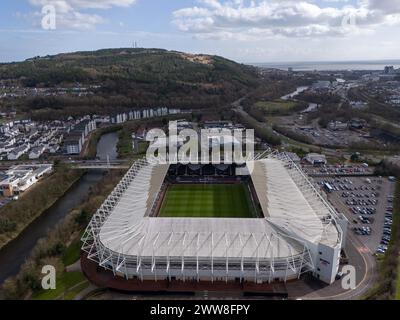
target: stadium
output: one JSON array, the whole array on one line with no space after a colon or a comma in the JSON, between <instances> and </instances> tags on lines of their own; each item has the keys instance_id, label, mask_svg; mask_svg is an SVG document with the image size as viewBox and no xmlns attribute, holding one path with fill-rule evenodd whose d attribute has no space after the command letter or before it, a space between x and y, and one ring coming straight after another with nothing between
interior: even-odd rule
<instances>
[{"instance_id":1,"label":"stadium","mask_svg":"<svg viewBox=\"0 0 400 320\"><path fill-rule=\"evenodd\" d=\"M263 284L297 279L306 272L328 284L333 282L338 271L341 249L344 244L347 221L328 203L298 166L285 153L271 153L256 157L242 165L234 164L166 164L150 163L146 160L137 160L93 217L82 238L83 243L84 259L96 262L97 268L110 270L115 278L142 281L199 281L212 283L218 281Z\"/></svg>"}]
</instances>

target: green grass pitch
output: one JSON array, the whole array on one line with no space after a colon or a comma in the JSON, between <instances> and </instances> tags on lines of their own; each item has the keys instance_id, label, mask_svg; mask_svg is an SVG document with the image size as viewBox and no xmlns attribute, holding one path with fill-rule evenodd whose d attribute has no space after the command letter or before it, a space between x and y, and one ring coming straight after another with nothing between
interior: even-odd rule
<instances>
[{"instance_id":1,"label":"green grass pitch","mask_svg":"<svg viewBox=\"0 0 400 320\"><path fill-rule=\"evenodd\" d=\"M241 184L198 184L188 185L179 184L170 186L164 199L162 206L160 210L159 217L204 217L227 218L251 218L255 216L253 211L249 193L245 186Z\"/></svg>"}]
</instances>

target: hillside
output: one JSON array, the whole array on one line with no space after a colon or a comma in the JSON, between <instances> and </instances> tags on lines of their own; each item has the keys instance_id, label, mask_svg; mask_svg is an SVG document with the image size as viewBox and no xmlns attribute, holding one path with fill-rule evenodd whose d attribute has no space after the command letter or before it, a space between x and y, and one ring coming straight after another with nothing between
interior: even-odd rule
<instances>
[{"instance_id":1,"label":"hillside","mask_svg":"<svg viewBox=\"0 0 400 320\"><path fill-rule=\"evenodd\" d=\"M254 67L244 65L216 56L186 54L179 52L156 49L106 49L93 52L77 52L29 59L22 62L6 64L0 64L0 80L3 84L16 85L29 88L36 87L57 88L55 87L72 88L78 84L83 87L98 86L94 95L86 97L57 96L49 97L27 97L11 103L26 112L42 110L55 109L59 112L67 110L71 113L84 111L98 112L107 111L112 107L125 108L161 105L183 108L206 108L222 106L242 96L259 85L260 80Z\"/></svg>"}]
</instances>

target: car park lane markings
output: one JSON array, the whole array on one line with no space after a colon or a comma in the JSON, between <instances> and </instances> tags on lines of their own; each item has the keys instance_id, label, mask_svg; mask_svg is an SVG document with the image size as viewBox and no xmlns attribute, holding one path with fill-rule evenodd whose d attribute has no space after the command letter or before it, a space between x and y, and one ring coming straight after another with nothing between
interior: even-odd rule
<instances>
[{"instance_id":1,"label":"car park lane markings","mask_svg":"<svg viewBox=\"0 0 400 320\"><path fill-rule=\"evenodd\" d=\"M357 250L361 253L369 253L371 252L369 248L365 246L360 246L362 247L358 247Z\"/></svg>"}]
</instances>

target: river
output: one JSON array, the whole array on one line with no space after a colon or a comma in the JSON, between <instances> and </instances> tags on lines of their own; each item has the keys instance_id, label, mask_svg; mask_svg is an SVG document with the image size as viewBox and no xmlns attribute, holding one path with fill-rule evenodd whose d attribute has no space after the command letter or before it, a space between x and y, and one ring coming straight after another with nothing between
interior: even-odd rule
<instances>
[{"instance_id":1,"label":"river","mask_svg":"<svg viewBox=\"0 0 400 320\"><path fill-rule=\"evenodd\" d=\"M296 91L293 92L281 97L281 99L286 101L289 100L296 100L295 97L301 93L309 89L309 87L307 86L300 86L302 87L297 87ZM300 113L308 113L313 111L319 107L319 105L315 103L309 103L307 108ZM341 79L336 79L339 80L343 80Z\"/></svg>"},{"instance_id":2,"label":"river","mask_svg":"<svg viewBox=\"0 0 400 320\"><path fill-rule=\"evenodd\" d=\"M295 98L296 96L305 91L310 87L307 86L300 86L302 87L297 87L296 91L293 92L281 97L282 100L290 100Z\"/></svg>"},{"instance_id":3,"label":"river","mask_svg":"<svg viewBox=\"0 0 400 320\"><path fill-rule=\"evenodd\" d=\"M109 156L110 161L115 160L116 160L118 156L117 149L118 137L118 133L116 132L111 132L113 133L104 134L101 138L97 146L97 158L98 158L103 161L106 161Z\"/></svg>"},{"instance_id":4,"label":"river","mask_svg":"<svg viewBox=\"0 0 400 320\"><path fill-rule=\"evenodd\" d=\"M105 171L97 170L90 170L76 183L51 207L35 220L15 239L0 250L0 284L9 277L17 274L21 266L32 250L39 239L45 236L49 230L53 228L73 209L84 201L90 190L90 188L100 181ZM100 140L97 147L97 156L103 160L107 159L107 154L112 161L117 159L116 145L118 140L118 133L114 132L103 135Z\"/></svg>"}]
</instances>

